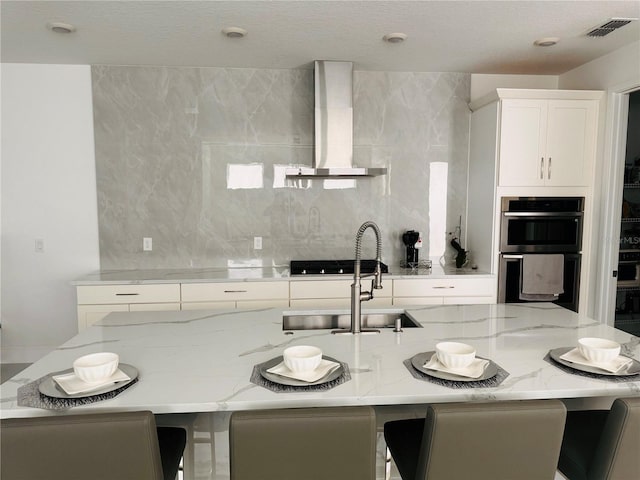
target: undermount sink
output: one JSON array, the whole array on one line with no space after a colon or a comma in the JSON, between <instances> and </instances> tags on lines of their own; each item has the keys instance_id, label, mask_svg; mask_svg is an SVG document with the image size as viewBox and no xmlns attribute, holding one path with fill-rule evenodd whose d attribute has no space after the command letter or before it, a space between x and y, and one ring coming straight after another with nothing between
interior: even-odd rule
<instances>
[{"instance_id":1,"label":"undermount sink","mask_svg":"<svg viewBox=\"0 0 640 480\"><path fill-rule=\"evenodd\" d=\"M327 312L311 313L292 312L283 314L283 330L308 330L331 329L349 329L351 326L351 315L347 312ZM422 326L404 311L396 311L394 312L380 312L362 313L362 328L378 329L382 329L386 328L393 329L395 326L396 319L401 318L401 328L422 328Z\"/></svg>"}]
</instances>

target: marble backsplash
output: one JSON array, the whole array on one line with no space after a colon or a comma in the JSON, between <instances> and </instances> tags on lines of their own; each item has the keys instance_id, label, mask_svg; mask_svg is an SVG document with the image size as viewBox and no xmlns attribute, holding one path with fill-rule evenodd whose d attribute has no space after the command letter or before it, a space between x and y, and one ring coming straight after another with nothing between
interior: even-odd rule
<instances>
[{"instance_id":1,"label":"marble backsplash","mask_svg":"<svg viewBox=\"0 0 640 480\"><path fill-rule=\"evenodd\" d=\"M421 258L440 258L447 246L447 234L465 222L470 111L467 106L470 89L469 74L354 71L354 164L358 166L386 166L390 172L385 176L355 180L289 180L282 175L286 166L313 164L313 91L312 70L92 66L101 269L205 267L209 266L284 265L291 259L353 258L356 229L366 220L376 221L383 234L383 262L396 266L405 256L401 235L407 228L422 231L424 242ZM373 257L376 250L372 232L367 233L363 242L363 257ZM143 251L143 237L153 238L153 251ZM254 250L254 237L262 237L262 250Z\"/></svg>"}]
</instances>

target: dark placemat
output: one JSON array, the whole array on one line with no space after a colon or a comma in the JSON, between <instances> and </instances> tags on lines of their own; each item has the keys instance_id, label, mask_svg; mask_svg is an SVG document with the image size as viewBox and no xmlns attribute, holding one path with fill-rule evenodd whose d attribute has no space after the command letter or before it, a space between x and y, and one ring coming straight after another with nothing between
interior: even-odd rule
<instances>
[{"instance_id":1,"label":"dark placemat","mask_svg":"<svg viewBox=\"0 0 640 480\"><path fill-rule=\"evenodd\" d=\"M454 389L471 388L489 388L499 386L509 375L509 373L497 364L498 372L496 375L488 379L475 381L457 381L442 379L430 376L414 368L411 362L412 357L402 362L414 378L431 382L432 383Z\"/></svg>"},{"instance_id":2,"label":"dark placemat","mask_svg":"<svg viewBox=\"0 0 640 480\"><path fill-rule=\"evenodd\" d=\"M295 386L285 385L273 382L265 378L259 373L262 366L270 362L270 361L255 365L250 378L251 383L268 389L278 393L305 392L313 392L326 391L346 382L351 380L351 377L348 364L339 361L343 369L342 375L329 382L315 385L303 386Z\"/></svg>"},{"instance_id":3,"label":"dark placemat","mask_svg":"<svg viewBox=\"0 0 640 480\"><path fill-rule=\"evenodd\" d=\"M544 360L563 371L572 374L580 376L612 382L635 382L640 381L640 374L619 376L593 373L574 369L557 362L547 353Z\"/></svg>"},{"instance_id":4,"label":"dark placemat","mask_svg":"<svg viewBox=\"0 0 640 480\"><path fill-rule=\"evenodd\" d=\"M60 398L52 397L42 394L39 390L39 384L53 376L67 371L66 370L51 373L18 388L17 395L17 405L52 410L66 410L78 406L85 405L113 398L139 381L138 378L123 386L115 390L106 393L79 398Z\"/></svg>"}]
</instances>

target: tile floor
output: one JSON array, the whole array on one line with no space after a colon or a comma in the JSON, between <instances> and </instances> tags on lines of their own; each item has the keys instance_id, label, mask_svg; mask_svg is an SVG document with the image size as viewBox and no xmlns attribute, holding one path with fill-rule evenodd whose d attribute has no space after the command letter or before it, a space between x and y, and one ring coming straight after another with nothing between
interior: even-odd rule
<instances>
[{"instance_id":1,"label":"tile floor","mask_svg":"<svg viewBox=\"0 0 640 480\"><path fill-rule=\"evenodd\" d=\"M26 368L31 364L28 363L2 363L0 366L0 383L4 383L8 379L16 375Z\"/></svg>"}]
</instances>

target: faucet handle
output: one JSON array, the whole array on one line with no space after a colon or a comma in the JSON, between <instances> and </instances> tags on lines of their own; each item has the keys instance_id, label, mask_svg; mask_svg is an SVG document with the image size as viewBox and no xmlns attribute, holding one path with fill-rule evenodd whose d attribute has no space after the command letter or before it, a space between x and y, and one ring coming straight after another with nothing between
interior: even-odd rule
<instances>
[{"instance_id":1,"label":"faucet handle","mask_svg":"<svg viewBox=\"0 0 640 480\"><path fill-rule=\"evenodd\" d=\"M378 270L377 269L374 273L374 278L372 281L372 290L375 289L382 289L382 273Z\"/></svg>"}]
</instances>

